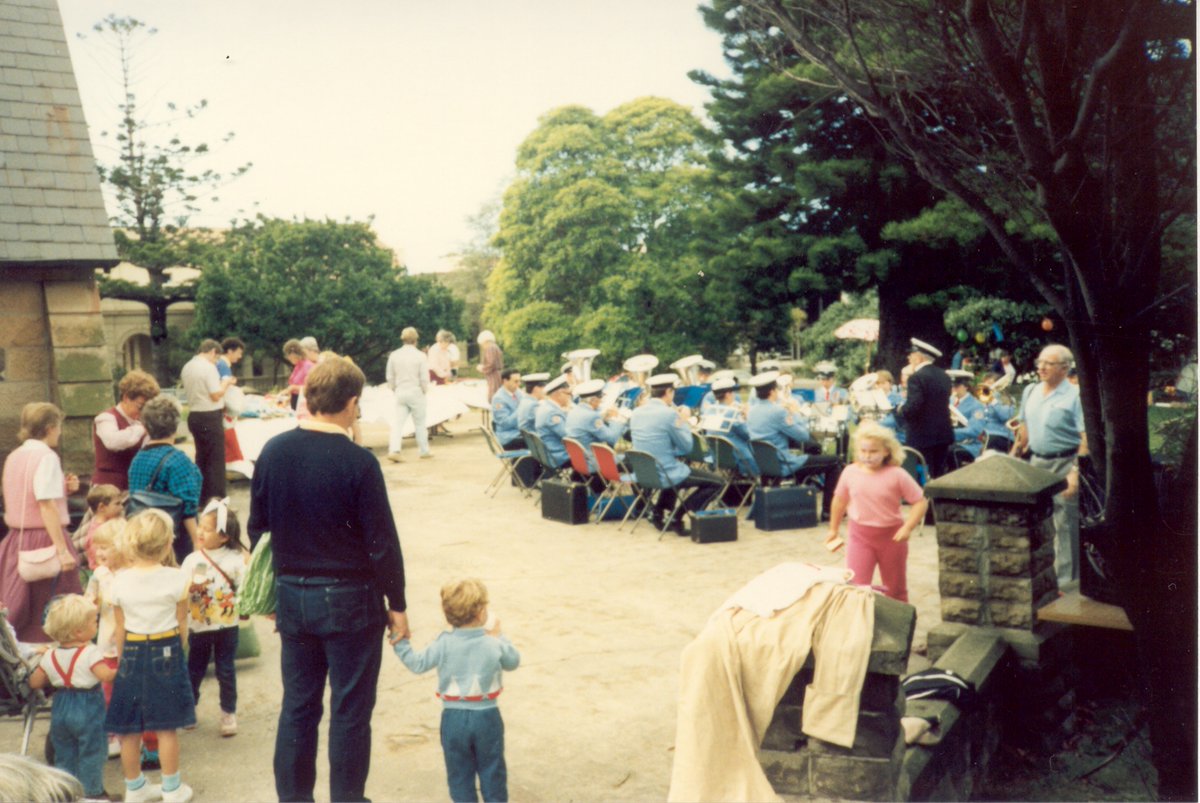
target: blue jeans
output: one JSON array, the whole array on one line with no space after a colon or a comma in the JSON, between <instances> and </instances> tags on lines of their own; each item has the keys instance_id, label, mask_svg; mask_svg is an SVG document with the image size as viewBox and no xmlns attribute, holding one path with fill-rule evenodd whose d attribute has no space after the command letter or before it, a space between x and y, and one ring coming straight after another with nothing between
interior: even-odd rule
<instances>
[{"instance_id":1,"label":"blue jeans","mask_svg":"<svg viewBox=\"0 0 1200 803\"><path fill-rule=\"evenodd\" d=\"M235 626L212 631L196 632L189 635L188 671L195 702L199 701L201 684L205 676L210 660L215 660L215 672L219 687L220 709L226 713L237 713L237 691L235 667L234 663L238 645L238 628Z\"/></svg>"},{"instance_id":2,"label":"blue jeans","mask_svg":"<svg viewBox=\"0 0 1200 803\"><path fill-rule=\"evenodd\" d=\"M53 696L50 735L55 754L54 761L56 767L69 773L82 783L85 796L98 797L104 794L103 771L107 755L107 738L104 728L105 703L102 688L98 685L86 690L57 689Z\"/></svg>"},{"instance_id":3,"label":"blue jeans","mask_svg":"<svg viewBox=\"0 0 1200 803\"><path fill-rule=\"evenodd\" d=\"M315 782L318 727L323 715L323 698L327 677L331 693L331 719L329 729L330 798L335 801L362 801L369 769L371 745L371 721L381 660L386 615L382 595L367 581L287 576L277 578L277 625L281 640L281 667L284 691L273 764L279 801L312 801Z\"/></svg>"},{"instance_id":4,"label":"blue jeans","mask_svg":"<svg viewBox=\"0 0 1200 803\"><path fill-rule=\"evenodd\" d=\"M479 780L479 791L488 803L508 801L506 764L504 757L504 727L499 708L471 709L445 708L442 713L440 733L447 773L450 796L454 803L475 803L480 799L476 792L476 774Z\"/></svg>"}]
</instances>

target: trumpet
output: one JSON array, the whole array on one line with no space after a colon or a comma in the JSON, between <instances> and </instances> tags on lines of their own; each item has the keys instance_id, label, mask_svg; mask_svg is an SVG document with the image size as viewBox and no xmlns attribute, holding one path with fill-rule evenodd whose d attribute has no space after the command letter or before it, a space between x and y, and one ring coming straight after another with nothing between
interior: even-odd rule
<instances>
[{"instance_id":1,"label":"trumpet","mask_svg":"<svg viewBox=\"0 0 1200 803\"><path fill-rule=\"evenodd\" d=\"M1017 432L1021 425L1020 421L1017 417L1013 417L1005 423L1006 428L1013 432Z\"/></svg>"}]
</instances>

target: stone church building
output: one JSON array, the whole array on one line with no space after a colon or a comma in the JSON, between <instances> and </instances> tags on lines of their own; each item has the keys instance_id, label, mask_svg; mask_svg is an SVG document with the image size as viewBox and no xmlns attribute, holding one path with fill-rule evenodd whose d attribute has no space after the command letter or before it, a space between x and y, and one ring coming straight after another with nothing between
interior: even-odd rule
<instances>
[{"instance_id":1,"label":"stone church building","mask_svg":"<svg viewBox=\"0 0 1200 803\"><path fill-rule=\"evenodd\" d=\"M97 268L113 267L118 261L60 14L55 0L0 0L0 461L16 446L21 407L30 401L52 401L67 414L61 445L65 470L83 475L90 473L92 462L90 423L93 416L113 403L111 361L94 273Z\"/></svg>"}]
</instances>

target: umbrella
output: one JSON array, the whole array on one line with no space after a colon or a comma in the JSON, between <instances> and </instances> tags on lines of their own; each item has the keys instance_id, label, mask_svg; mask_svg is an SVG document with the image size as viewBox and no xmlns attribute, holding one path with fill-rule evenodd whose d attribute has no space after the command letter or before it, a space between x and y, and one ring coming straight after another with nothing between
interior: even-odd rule
<instances>
[{"instance_id":1,"label":"umbrella","mask_svg":"<svg viewBox=\"0 0 1200 803\"><path fill-rule=\"evenodd\" d=\"M871 344L879 339L879 321L875 319L852 319L839 326L834 333L835 337L842 339L853 339L867 341L867 357L866 362L868 369L870 364Z\"/></svg>"},{"instance_id":2,"label":"umbrella","mask_svg":"<svg viewBox=\"0 0 1200 803\"><path fill-rule=\"evenodd\" d=\"M875 319L854 319L844 323L836 329L834 333L835 337L842 339L856 339L870 342L878 340L879 332L879 321Z\"/></svg>"}]
</instances>

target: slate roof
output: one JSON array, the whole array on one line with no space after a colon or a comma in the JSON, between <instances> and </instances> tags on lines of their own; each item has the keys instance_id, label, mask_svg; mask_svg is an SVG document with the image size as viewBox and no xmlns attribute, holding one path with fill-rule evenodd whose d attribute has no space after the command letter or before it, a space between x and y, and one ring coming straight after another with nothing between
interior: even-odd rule
<instances>
[{"instance_id":1,"label":"slate roof","mask_svg":"<svg viewBox=\"0 0 1200 803\"><path fill-rule=\"evenodd\" d=\"M117 263L117 257L61 18L56 0L0 0L0 267L67 266L106 267Z\"/></svg>"}]
</instances>

